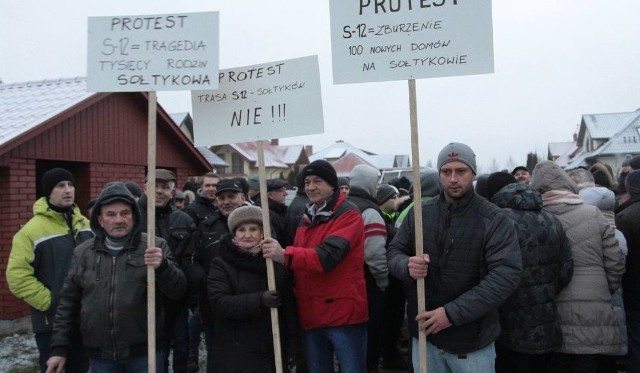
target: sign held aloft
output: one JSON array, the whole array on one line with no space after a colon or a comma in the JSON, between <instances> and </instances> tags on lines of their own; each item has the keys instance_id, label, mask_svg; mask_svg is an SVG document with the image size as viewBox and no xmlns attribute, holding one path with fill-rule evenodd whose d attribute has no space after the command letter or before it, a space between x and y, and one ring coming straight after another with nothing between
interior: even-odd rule
<instances>
[{"instance_id":1,"label":"sign held aloft","mask_svg":"<svg viewBox=\"0 0 640 373\"><path fill-rule=\"evenodd\" d=\"M441 77L492 73L494 69L492 18L491 0L330 0L333 71L334 83L339 84Z\"/></svg>"},{"instance_id":2,"label":"sign held aloft","mask_svg":"<svg viewBox=\"0 0 640 373\"><path fill-rule=\"evenodd\" d=\"M175 14L101 17L89 17L88 52L88 73L87 86L89 91L112 92L124 92L208 89L215 89L218 85L217 79L219 55L219 20L218 12L200 12Z\"/></svg>"},{"instance_id":3,"label":"sign held aloft","mask_svg":"<svg viewBox=\"0 0 640 373\"><path fill-rule=\"evenodd\" d=\"M322 133L324 129L318 58L314 55L299 58L256 65L220 70L218 77L219 89L213 90L192 92L192 103L194 123L194 141L197 146L204 146L265 140Z\"/></svg>"}]
</instances>

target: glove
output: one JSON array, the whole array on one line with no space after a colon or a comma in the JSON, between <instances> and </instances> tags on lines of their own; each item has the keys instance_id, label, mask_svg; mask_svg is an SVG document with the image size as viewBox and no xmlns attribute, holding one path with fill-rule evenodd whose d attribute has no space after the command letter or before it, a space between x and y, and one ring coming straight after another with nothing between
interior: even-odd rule
<instances>
[{"instance_id":1,"label":"glove","mask_svg":"<svg viewBox=\"0 0 640 373\"><path fill-rule=\"evenodd\" d=\"M280 294L276 291L266 291L262 293L261 298L261 306L265 308L275 308L280 307L282 303Z\"/></svg>"}]
</instances>

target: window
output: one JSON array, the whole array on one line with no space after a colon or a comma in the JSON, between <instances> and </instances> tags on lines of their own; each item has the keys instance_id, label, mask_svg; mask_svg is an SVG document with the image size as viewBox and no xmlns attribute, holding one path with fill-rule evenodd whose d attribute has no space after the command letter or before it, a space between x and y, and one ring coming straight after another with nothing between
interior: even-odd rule
<instances>
[{"instance_id":1,"label":"window","mask_svg":"<svg viewBox=\"0 0 640 373\"><path fill-rule=\"evenodd\" d=\"M232 153L231 156L231 173L234 174L243 174L244 168L242 157L238 154L236 153Z\"/></svg>"}]
</instances>

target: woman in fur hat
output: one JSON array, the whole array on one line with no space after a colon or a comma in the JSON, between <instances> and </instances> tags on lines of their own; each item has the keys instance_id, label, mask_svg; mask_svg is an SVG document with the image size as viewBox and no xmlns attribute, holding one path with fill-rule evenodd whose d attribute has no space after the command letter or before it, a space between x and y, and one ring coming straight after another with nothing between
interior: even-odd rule
<instances>
[{"instance_id":1,"label":"woman in fur hat","mask_svg":"<svg viewBox=\"0 0 640 373\"><path fill-rule=\"evenodd\" d=\"M293 346L300 344L291 342L297 334L297 319L295 319L295 304L288 276L283 266L274 262L276 285L276 291L268 291L266 261L263 257L260 243L263 237L262 213L260 208L253 206L243 206L233 211L228 218L230 233L218 242L220 256L212 260L208 278L208 299L215 313L215 322L212 355L213 366L208 366L207 372L276 372L270 313L270 308L278 308L282 351L283 355L281 361L285 364Z\"/></svg>"}]
</instances>

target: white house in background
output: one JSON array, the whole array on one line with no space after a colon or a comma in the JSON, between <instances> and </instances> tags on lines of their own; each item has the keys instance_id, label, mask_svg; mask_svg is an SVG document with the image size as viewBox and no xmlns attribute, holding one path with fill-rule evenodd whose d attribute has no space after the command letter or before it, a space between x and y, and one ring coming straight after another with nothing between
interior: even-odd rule
<instances>
[{"instance_id":1,"label":"white house in background","mask_svg":"<svg viewBox=\"0 0 640 373\"><path fill-rule=\"evenodd\" d=\"M640 154L640 109L633 112L600 114L583 114L575 145L579 149L568 161L565 168L571 169L583 166L588 166L596 160L608 164L612 169L615 177L619 174L622 162L626 154L636 155ZM555 161L562 166L558 161L563 159L559 158Z\"/></svg>"},{"instance_id":2,"label":"white house in background","mask_svg":"<svg viewBox=\"0 0 640 373\"><path fill-rule=\"evenodd\" d=\"M349 164L354 166L359 163L369 164L382 171L403 168L411 167L409 155L378 155L371 152L360 149L339 139L337 142L326 148L312 154L309 158L310 163L321 158L333 164L336 162L341 166L341 170L337 170L339 173L346 174L350 173ZM337 162L345 157L349 157L348 161ZM362 162L355 161L356 158ZM344 170L342 166L346 167Z\"/></svg>"}]
</instances>

